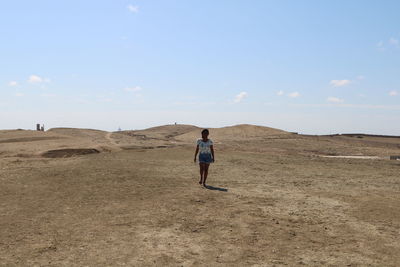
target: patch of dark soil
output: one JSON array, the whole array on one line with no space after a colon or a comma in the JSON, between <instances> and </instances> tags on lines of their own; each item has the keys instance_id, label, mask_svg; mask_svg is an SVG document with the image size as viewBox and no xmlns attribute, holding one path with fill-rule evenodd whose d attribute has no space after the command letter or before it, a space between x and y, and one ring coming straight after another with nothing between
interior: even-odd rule
<instances>
[{"instance_id":1,"label":"patch of dark soil","mask_svg":"<svg viewBox=\"0 0 400 267\"><path fill-rule=\"evenodd\" d=\"M43 153L42 154L43 157L50 158L61 158L77 156L82 155L92 154L96 153L100 153L100 151L96 149L90 148L82 148L78 149L66 149L50 150Z\"/></svg>"}]
</instances>

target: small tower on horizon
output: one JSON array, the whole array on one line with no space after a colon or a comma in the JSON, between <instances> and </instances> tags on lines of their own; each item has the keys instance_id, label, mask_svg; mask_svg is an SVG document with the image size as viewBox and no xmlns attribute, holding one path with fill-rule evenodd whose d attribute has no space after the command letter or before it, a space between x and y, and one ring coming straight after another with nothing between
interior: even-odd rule
<instances>
[{"instance_id":1,"label":"small tower on horizon","mask_svg":"<svg viewBox=\"0 0 400 267\"><path fill-rule=\"evenodd\" d=\"M36 125L36 130L39 131L44 131L44 124L41 126L38 122Z\"/></svg>"}]
</instances>

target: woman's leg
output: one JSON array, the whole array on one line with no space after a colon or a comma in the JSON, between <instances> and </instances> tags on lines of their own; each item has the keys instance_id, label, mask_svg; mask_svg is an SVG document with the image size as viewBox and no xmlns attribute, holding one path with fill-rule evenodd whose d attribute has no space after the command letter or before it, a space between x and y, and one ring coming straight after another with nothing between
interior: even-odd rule
<instances>
[{"instance_id":1,"label":"woman's leg","mask_svg":"<svg viewBox=\"0 0 400 267\"><path fill-rule=\"evenodd\" d=\"M203 185L206 186L206 178L207 180L209 165L211 164L204 164L204 168L203 179Z\"/></svg>"},{"instance_id":2,"label":"woman's leg","mask_svg":"<svg viewBox=\"0 0 400 267\"><path fill-rule=\"evenodd\" d=\"M200 179L199 184L202 184L203 182L204 169L204 165L206 164L202 163L199 163L200 169Z\"/></svg>"}]
</instances>

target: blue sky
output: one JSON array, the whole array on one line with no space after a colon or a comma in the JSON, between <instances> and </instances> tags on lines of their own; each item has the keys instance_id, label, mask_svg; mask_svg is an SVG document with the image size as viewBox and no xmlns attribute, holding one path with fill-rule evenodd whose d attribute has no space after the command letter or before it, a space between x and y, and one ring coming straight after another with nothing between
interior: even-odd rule
<instances>
[{"instance_id":1,"label":"blue sky","mask_svg":"<svg viewBox=\"0 0 400 267\"><path fill-rule=\"evenodd\" d=\"M312 1L279 0L271 1L160 1L147 0L129 1L121 0L15 1L2 1L0 11L0 129L23 128L32 129L38 121L47 127L78 127L108 130L125 129L137 129L176 122L208 127L218 127L242 123L258 124L302 133L319 134L358 132L400 135L400 1Z\"/></svg>"}]
</instances>

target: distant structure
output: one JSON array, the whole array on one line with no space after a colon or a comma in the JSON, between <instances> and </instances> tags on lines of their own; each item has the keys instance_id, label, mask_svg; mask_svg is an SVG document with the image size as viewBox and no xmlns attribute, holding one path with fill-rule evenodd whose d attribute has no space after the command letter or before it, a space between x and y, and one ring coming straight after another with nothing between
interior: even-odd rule
<instances>
[{"instance_id":1,"label":"distant structure","mask_svg":"<svg viewBox=\"0 0 400 267\"><path fill-rule=\"evenodd\" d=\"M393 155L395 156L390 156L390 160L400 160L400 155Z\"/></svg>"},{"instance_id":2,"label":"distant structure","mask_svg":"<svg viewBox=\"0 0 400 267\"><path fill-rule=\"evenodd\" d=\"M40 124L36 124L36 130L39 131L44 131L44 124L41 126Z\"/></svg>"},{"instance_id":3,"label":"distant structure","mask_svg":"<svg viewBox=\"0 0 400 267\"><path fill-rule=\"evenodd\" d=\"M122 130L119 126L118 131L122 131Z\"/></svg>"},{"instance_id":4,"label":"distant structure","mask_svg":"<svg viewBox=\"0 0 400 267\"><path fill-rule=\"evenodd\" d=\"M177 125L177 122L175 122L175 125Z\"/></svg>"}]
</instances>

